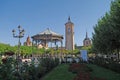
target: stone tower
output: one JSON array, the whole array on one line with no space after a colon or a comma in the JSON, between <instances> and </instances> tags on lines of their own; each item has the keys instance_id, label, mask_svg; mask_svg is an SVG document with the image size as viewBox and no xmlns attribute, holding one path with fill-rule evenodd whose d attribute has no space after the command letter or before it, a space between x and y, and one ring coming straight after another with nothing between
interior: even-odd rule
<instances>
[{"instance_id":1,"label":"stone tower","mask_svg":"<svg viewBox=\"0 0 120 80\"><path fill-rule=\"evenodd\" d=\"M86 31L86 36L84 40L83 41L83 46L90 46L91 45L91 41L88 37L88 35Z\"/></svg>"},{"instance_id":2,"label":"stone tower","mask_svg":"<svg viewBox=\"0 0 120 80\"><path fill-rule=\"evenodd\" d=\"M69 16L68 21L69 22L65 23L65 40L66 38L65 43L65 48L68 50L74 50L75 46L74 48L74 25L71 21Z\"/></svg>"}]
</instances>

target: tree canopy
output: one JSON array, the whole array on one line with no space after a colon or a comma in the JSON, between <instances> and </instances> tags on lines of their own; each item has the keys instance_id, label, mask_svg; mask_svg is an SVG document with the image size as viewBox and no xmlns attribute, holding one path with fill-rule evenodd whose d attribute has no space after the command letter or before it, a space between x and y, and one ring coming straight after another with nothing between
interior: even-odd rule
<instances>
[{"instance_id":1,"label":"tree canopy","mask_svg":"<svg viewBox=\"0 0 120 80\"><path fill-rule=\"evenodd\" d=\"M120 0L115 0L111 2L111 4L110 11L105 14L102 18L98 20L98 22L94 27L94 31L92 40L93 44L93 50L97 52L98 53L102 53L106 54L114 52L116 50L118 50L119 53L120 43Z\"/></svg>"}]
</instances>

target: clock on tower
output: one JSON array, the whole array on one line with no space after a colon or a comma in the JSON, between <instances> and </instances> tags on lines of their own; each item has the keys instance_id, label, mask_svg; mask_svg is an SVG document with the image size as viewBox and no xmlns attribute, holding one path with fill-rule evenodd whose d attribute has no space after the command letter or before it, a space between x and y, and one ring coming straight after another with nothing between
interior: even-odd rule
<instances>
[{"instance_id":1,"label":"clock on tower","mask_svg":"<svg viewBox=\"0 0 120 80\"><path fill-rule=\"evenodd\" d=\"M69 27L68 29L68 34L70 34L71 33L71 29Z\"/></svg>"}]
</instances>

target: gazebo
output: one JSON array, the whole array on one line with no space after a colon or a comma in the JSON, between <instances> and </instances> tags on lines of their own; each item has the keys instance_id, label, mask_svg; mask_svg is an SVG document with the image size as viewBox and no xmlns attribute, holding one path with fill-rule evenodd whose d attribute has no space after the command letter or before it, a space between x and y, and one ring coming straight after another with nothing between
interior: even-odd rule
<instances>
[{"instance_id":1,"label":"gazebo","mask_svg":"<svg viewBox=\"0 0 120 80\"><path fill-rule=\"evenodd\" d=\"M62 60L62 48L63 44L62 39L63 41L63 36L55 32L54 32L48 28L46 30L35 35L31 37L32 39L33 44L37 46L40 44L42 44L42 45L45 49L46 51L47 48L51 48L55 50L57 49L57 46L60 50L59 59L61 57ZM61 46L59 45L58 47L57 43L60 42ZM55 46L53 47L52 48L52 44L53 42ZM49 45L48 47L48 43L52 43ZM57 57L59 55L57 54L56 54ZM55 54L54 56L52 57L55 57ZM45 55L46 55L46 54L45 53ZM51 55L51 54L50 53L50 55Z\"/></svg>"},{"instance_id":2,"label":"gazebo","mask_svg":"<svg viewBox=\"0 0 120 80\"><path fill-rule=\"evenodd\" d=\"M55 43L56 46L56 42L61 42L61 46L62 46L62 42L63 36L59 34L54 32L48 28L46 30L35 35L31 37L33 42L35 42L37 46L38 45L41 43L44 43L46 45L47 43L52 42L50 43ZM52 45L51 46L52 48ZM46 46L45 46L45 47L46 47Z\"/></svg>"},{"instance_id":3,"label":"gazebo","mask_svg":"<svg viewBox=\"0 0 120 80\"><path fill-rule=\"evenodd\" d=\"M46 50L47 47L50 48L55 48L59 45L56 44L59 42L61 43L61 46L58 48L62 48L60 49L62 50L63 42L62 43L63 37L63 36L55 32L54 32L48 28L46 30L35 35L31 37L32 39L33 44L37 46L40 44L42 44L42 45ZM56 47L52 47L52 44L53 42L55 46ZM52 43L51 44L48 46L48 43ZM62 57L62 52L61 50L61 55Z\"/></svg>"}]
</instances>

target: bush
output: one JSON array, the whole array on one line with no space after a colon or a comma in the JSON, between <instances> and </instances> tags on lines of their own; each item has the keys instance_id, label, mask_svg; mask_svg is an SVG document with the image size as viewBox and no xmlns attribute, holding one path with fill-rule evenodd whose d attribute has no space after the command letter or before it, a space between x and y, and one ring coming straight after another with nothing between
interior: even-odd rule
<instances>
[{"instance_id":1,"label":"bush","mask_svg":"<svg viewBox=\"0 0 120 80\"><path fill-rule=\"evenodd\" d=\"M114 63L110 64L109 63L108 68L116 72L120 73L120 64Z\"/></svg>"},{"instance_id":2,"label":"bush","mask_svg":"<svg viewBox=\"0 0 120 80\"><path fill-rule=\"evenodd\" d=\"M93 64L95 64L102 67L112 70L116 72L120 73L120 64L116 61L111 60L113 59L106 59L102 57L96 57L95 59L91 59L89 62Z\"/></svg>"},{"instance_id":3,"label":"bush","mask_svg":"<svg viewBox=\"0 0 120 80\"><path fill-rule=\"evenodd\" d=\"M49 71L55 67L59 64L59 59L55 59L47 58L41 59L40 62L37 67L36 67L34 63L29 65L28 66L27 62L23 64L20 64L19 62L19 68L17 67L16 69L16 60L15 60L12 58L5 58L5 61L4 59L2 64L0 64L0 80L41 80L39 79Z\"/></svg>"},{"instance_id":4,"label":"bush","mask_svg":"<svg viewBox=\"0 0 120 80\"><path fill-rule=\"evenodd\" d=\"M46 68L46 72L50 71L52 68L56 67L59 63L59 59L55 58L56 59L48 58L42 58L40 64L41 66Z\"/></svg>"}]
</instances>

